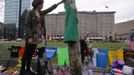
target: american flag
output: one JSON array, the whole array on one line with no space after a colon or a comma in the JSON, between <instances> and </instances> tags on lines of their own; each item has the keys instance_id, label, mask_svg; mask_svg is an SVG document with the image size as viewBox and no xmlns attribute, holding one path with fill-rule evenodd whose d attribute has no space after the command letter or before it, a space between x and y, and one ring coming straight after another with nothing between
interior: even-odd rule
<instances>
[{"instance_id":1,"label":"american flag","mask_svg":"<svg viewBox=\"0 0 134 75\"><path fill-rule=\"evenodd\" d=\"M134 50L134 42L131 37L128 37L126 41L125 39L125 44L126 44L131 47L132 50Z\"/></svg>"}]
</instances>

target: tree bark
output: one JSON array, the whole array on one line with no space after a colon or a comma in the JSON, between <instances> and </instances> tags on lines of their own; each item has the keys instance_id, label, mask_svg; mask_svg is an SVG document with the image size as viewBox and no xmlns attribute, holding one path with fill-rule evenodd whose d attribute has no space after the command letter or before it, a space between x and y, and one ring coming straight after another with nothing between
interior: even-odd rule
<instances>
[{"instance_id":1,"label":"tree bark","mask_svg":"<svg viewBox=\"0 0 134 75\"><path fill-rule=\"evenodd\" d=\"M70 69L71 75L82 75L82 74L81 71L82 73L81 66L81 57L79 47L79 43L68 43L69 52L70 58Z\"/></svg>"}]
</instances>

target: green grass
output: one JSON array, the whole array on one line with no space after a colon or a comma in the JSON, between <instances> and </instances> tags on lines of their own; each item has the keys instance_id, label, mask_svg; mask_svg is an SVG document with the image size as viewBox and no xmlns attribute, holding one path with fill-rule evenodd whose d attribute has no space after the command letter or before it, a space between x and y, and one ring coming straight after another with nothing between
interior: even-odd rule
<instances>
[{"instance_id":1,"label":"green grass","mask_svg":"<svg viewBox=\"0 0 134 75\"><path fill-rule=\"evenodd\" d=\"M110 50L116 50L122 48L122 49L125 48L129 48L129 47L121 42L91 42L93 43L88 43L89 47L91 44L93 48L107 49Z\"/></svg>"},{"instance_id":2,"label":"green grass","mask_svg":"<svg viewBox=\"0 0 134 75\"><path fill-rule=\"evenodd\" d=\"M109 50L116 50L122 48L130 48L128 46L122 43L118 42L111 43L109 42L87 42L88 46L92 45L92 49L93 48L108 49ZM23 42L7 41L5 42L0 42L0 53L2 56L3 57L9 57L10 53L10 51L8 51L8 47L11 47L12 45L16 46L25 45L25 44L24 40ZM59 42L53 41L54 42L50 41L48 43L47 41L47 46L54 47L67 47L67 44L63 42ZM45 42L42 42L42 43L37 46L40 47L45 46Z\"/></svg>"},{"instance_id":3,"label":"green grass","mask_svg":"<svg viewBox=\"0 0 134 75\"><path fill-rule=\"evenodd\" d=\"M47 41L47 46L52 47L67 47L67 44L63 42L50 41L48 43ZM45 42L42 42L42 43L37 46L40 47L45 46Z\"/></svg>"},{"instance_id":4,"label":"green grass","mask_svg":"<svg viewBox=\"0 0 134 75\"><path fill-rule=\"evenodd\" d=\"M25 42L24 41L22 42L8 41L4 41L6 42L0 42L0 46L14 46L12 45L16 46L25 45ZM54 47L66 47L68 45L63 42L59 42L53 41L54 42L50 41L48 43L47 41L47 46ZM40 47L45 46L45 42L43 42L39 44L38 47Z\"/></svg>"},{"instance_id":5,"label":"green grass","mask_svg":"<svg viewBox=\"0 0 134 75\"><path fill-rule=\"evenodd\" d=\"M116 50L120 48L130 48L128 46L122 43L118 42L113 43L109 42L87 42L88 46L90 47L92 44L92 48L109 49L107 50ZM23 45L24 47L25 43L24 41L22 42L8 41L4 41L6 42L0 42L0 53L2 57L6 59L7 57L7 60L10 56L10 50L9 52L8 47L10 47L14 45L14 46L18 46ZM47 41L47 46L52 47L67 47L67 44L63 42L49 41L48 43ZM55 64L57 63L57 55L56 57L51 59L51 63L52 61L54 65ZM45 42L42 42L42 43L37 46L40 47L45 46ZM44 56L45 58L45 55Z\"/></svg>"}]
</instances>

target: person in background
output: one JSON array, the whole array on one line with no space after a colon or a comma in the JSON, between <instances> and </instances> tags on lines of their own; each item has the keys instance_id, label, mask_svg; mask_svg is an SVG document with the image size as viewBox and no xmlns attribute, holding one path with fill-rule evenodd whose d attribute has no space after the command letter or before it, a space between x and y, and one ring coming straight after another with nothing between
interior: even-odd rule
<instances>
[{"instance_id":1,"label":"person in background","mask_svg":"<svg viewBox=\"0 0 134 75\"><path fill-rule=\"evenodd\" d=\"M33 73L30 69L30 65L32 57L33 54L38 44L42 42L42 35L45 36L46 36L46 29L44 24L45 24L44 16L48 13L55 9L57 6L65 2L67 0L63 0L59 2L56 4L55 4L49 8L45 10L41 11L41 10L43 7L43 5L44 1L42 0L33 0L32 4L33 8L33 9L28 12L25 19L25 27L24 25L25 29L24 27L25 31L24 29L25 35L25 40L26 38L25 42L26 41L25 45L25 49L22 59L22 66L20 71L20 75L24 75L25 71L29 72L29 73ZM27 65L26 70L25 69L25 65Z\"/></svg>"},{"instance_id":2,"label":"person in background","mask_svg":"<svg viewBox=\"0 0 134 75\"><path fill-rule=\"evenodd\" d=\"M93 65L92 60L93 52L91 48L88 48L88 46L85 40L86 40L84 36L83 38L81 35L80 41L81 55L82 66L83 66L82 70L82 74L85 75L93 75Z\"/></svg>"},{"instance_id":3,"label":"person in background","mask_svg":"<svg viewBox=\"0 0 134 75\"><path fill-rule=\"evenodd\" d=\"M90 56L92 58L93 53L91 49L89 48L88 47L88 46L85 40L87 39L83 36L81 36L80 41L80 46L81 54L81 58L82 64L83 64L86 56Z\"/></svg>"},{"instance_id":4,"label":"person in background","mask_svg":"<svg viewBox=\"0 0 134 75\"><path fill-rule=\"evenodd\" d=\"M88 48L87 44L85 40L86 40L84 36L81 36L80 40L80 44L81 56L81 60L83 65L85 58L85 56L88 52Z\"/></svg>"}]
</instances>

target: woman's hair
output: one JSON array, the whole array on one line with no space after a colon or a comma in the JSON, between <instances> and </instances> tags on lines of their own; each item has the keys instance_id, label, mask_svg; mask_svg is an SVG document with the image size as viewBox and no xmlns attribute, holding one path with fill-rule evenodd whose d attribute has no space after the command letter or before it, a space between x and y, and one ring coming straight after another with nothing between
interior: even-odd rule
<instances>
[{"instance_id":1,"label":"woman's hair","mask_svg":"<svg viewBox=\"0 0 134 75\"><path fill-rule=\"evenodd\" d=\"M32 4L33 8L35 8L39 5L43 4L44 1L42 0L33 0Z\"/></svg>"}]
</instances>

